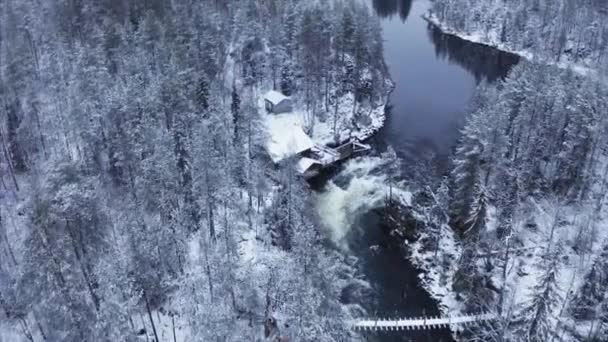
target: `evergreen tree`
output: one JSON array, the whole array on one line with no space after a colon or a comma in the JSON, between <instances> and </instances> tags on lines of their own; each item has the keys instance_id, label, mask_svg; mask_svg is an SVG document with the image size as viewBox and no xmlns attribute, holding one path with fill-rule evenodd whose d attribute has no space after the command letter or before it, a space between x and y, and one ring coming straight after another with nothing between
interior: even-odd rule
<instances>
[{"instance_id":1,"label":"evergreen tree","mask_svg":"<svg viewBox=\"0 0 608 342\"><path fill-rule=\"evenodd\" d=\"M293 329L281 327L280 336L292 336L294 340L348 341L356 337L343 323L350 314L337 302L344 282L339 275L350 267L332 253L321 253L318 225L307 213L312 211L307 187L296 175L292 164L272 166L264 152L265 130L258 108L259 93L272 82L285 93L297 95L307 89L315 116L332 95L365 84L365 97L386 91L367 86L368 78L385 81L370 63L369 51L376 51L376 64L381 62L380 26L361 11L362 4L286 0L226 2L210 0L165 2L161 0L41 2L25 0L4 2L0 7L0 172L11 177L13 185L2 180L0 186L17 196L0 196L16 227L7 235L5 215L0 218L0 323L20 330L28 341L135 341L140 328L148 339L160 341L170 318L178 329L188 326L194 340L254 340L262 338L260 322L273 315L285 317ZM343 48L345 60L354 58L353 36L359 26L366 28L359 32L361 80L354 81L354 64L334 66ZM334 38L346 11L350 12L343 46ZM264 303L268 274L274 274L272 294ZM279 192L277 185L291 192Z\"/></svg>"},{"instance_id":2,"label":"evergreen tree","mask_svg":"<svg viewBox=\"0 0 608 342\"><path fill-rule=\"evenodd\" d=\"M605 301L608 288L608 268L606 267L608 262L608 244L604 244L602 250L585 276L583 284L576 296L573 300L571 309L575 318L582 320L590 320L599 318L597 310Z\"/></svg>"},{"instance_id":3,"label":"evergreen tree","mask_svg":"<svg viewBox=\"0 0 608 342\"><path fill-rule=\"evenodd\" d=\"M463 234L468 230L467 223L472 222L470 215L474 213L473 206L480 184L480 160L482 148L478 145L460 147L456 152L458 157L453 162L455 165L451 173L452 193L453 191L451 210L452 221L455 226L459 227L459 231Z\"/></svg>"},{"instance_id":4,"label":"evergreen tree","mask_svg":"<svg viewBox=\"0 0 608 342\"><path fill-rule=\"evenodd\" d=\"M552 329L552 324L551 320L555 317L555 311L560 304L562 299L560 293L559 285L557 282L559 274L560 260L559 256L562 250L561 244L559 244L553 251L549 250L541 261L543 272L539 277L537 283L533 286L531 290L533 294L530 301L522 308L519 319L522 325L516 329L520 338L530 341L545 341L558 333Z\"/></svg>"}]
</instances>

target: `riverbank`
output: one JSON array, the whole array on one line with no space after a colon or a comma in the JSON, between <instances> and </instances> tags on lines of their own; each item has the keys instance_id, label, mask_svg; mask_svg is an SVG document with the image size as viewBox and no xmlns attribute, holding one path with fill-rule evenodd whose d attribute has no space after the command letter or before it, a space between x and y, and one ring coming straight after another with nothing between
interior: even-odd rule
<instances>
[{"instance_id":1,"label":"riverbank","mask_svg":"<svg viewBox=\"0 0 608 342\"><path fill-rule=\"evenodd\" d=\"M440 315L437 304L420 285L418 276L421 272L406 257L404 246L394 234L393 229L383 222L383 208L387 197L391 193L395 201L409 203L412 199L404 181L395 182L393 177L398 173L398 160L394 152L389 147L388 151L367 155L349 160L341 168L314 196L318 213L322 220L328 240L348 257L354 259L361 276L361 282L358 291L350 291L356 295L349 297L351 302L355 301L365 309L356 319L407 317L418 317L426 315ZM449 330L443 329L429 331L364 333L365 338L371 341L452 341Z\"/></svg>"},{"instance_id":2,"label":"riverbank","mask_svg":"<svg viewBox=\"0 0 608 342\"><path fill-rule=\"evenodd\" d=\"M581 145L604 144L603 136L594 134L603 130L606 124L600 108L606 108L605 83L601 62L607 55L600 45L589 45L578 41L573 49L567 33L550 26L540 31L544 39L537 39L538 31L526 29L526 24L537 24L526 15L551 17L546 6L540 11L505 11L485 14L479 9L452 1L453 7L440 11L438 16L431 12L425 15L426 21L442 30L468 40L479 42L515 53L530 61L515 68L501 85L480 87L478 98L485 98L485 104L477 104L470 113L481 113L481 121L471 120L464 131L475 132L472 138L465 134L454 164L459 165L470 156L462 154L477 149L477 137L494 132L507 132L504 137L485 145L484 151L499 151L503 148L518 152L514 158L488 154L479 160L492 160L483 187L483 194L492 194L484 204L483 213L474 220L482 223L472 253L461 253L463 261L456 280L448 279L448 285L461 293L469 311L481 307L501 313L503 318L495 322L504 326L502 336L509 336L513 339L530 338L542 340L550 336L563 340L586 340L606 333L596 323L601 320L601 313L585 311L589 307L599 307L603 297L593 297L588 289L595 287L596 269L601 261L606 235L596 228L605 225L605 211L601 204L593 204L596 198L603 198L605 191L597 185L604 184L606 156L602 152L568 149L576 139L565 136L563 132L580 132L593 127L580 141ZM521 121L515 125L505 124L504 108L499 105L508 102ZM567 159L587 177L570 177L567 171L552 165L563 165ZM528 313L539 309L535 300L541 293L548 299L542 302L543 316L527 317ZM504 13L526 14L518 26L509 25ZM543 125L535 124L535 114L550 107ZM535 170L537 164L542 164L543 171L531 176L518 174L519 170ZM598 26L569 25L573 32L581 33ZM522 33L531 35L529 48L520 49ZM555 150L545 150L539 154L527 146L556 146ZM451 203L457 203L465 197L459 189L452 189L454 196ZM431 269L442 269L423 256L419 262ZM449 297L441 300L449 307L459 308L458 302ZM431 292L436 285L436 277L430 276L426 286ZM530 132L525 143L514 137L522 131ZM554 31L561 37L559 42L548 39ZM511 193L519 194L507 200L502 195ZM488 25L483 33L475 29ZM463 173L456 168L451 175ZM518 184L527 184L522 190ZM496 165L508 165L503 169ZM582 40L591 36L577 37ZM562 23L556 19L551 23Z\"/></svg>"},{"instance_id":3,"label":"riverbank","mask_svg":"<svg viewBox=\"0 0 608 342\"><path fill-rule=\"evenodd\" d=\"M412 192L440 178L441 158L447 158L453 145L457 141L468 104L478 82L482 80L494 80L503 77L513 64L511 57L484 45L478 46L431 30L422 16L431 5L426 1L415 1L404 7L409 11L392 16L390 2L374 1L374 7L382 21L385 57L390 74L395 82L395 88L391 95L384 127L373 138L374 152L349 160L331 175L329 179L315 186L315 206L330 240L348 255L357 259L356 264L373 291L368 291L359 297L370 318L415 317L450 314L451 308L458 308L458 302L451 290L454 264L459 254L459 248L453 235L445 234L439 244L453 249L452 258L446 253L440 253L448 263L443 273L441 262L432 263L434 253L428 251L422 242L427 238L423 235L418 242L405 244L386 227L382 228L380 211L389 193L402 198L404 203L412 204L417 200ZM430 330L413 337L407 332L385 332L366 335L371 341L426 341L453 340L451 330Z\"/></svg>"},{"instance_id":4,"label":"riverbank","mask_svg":"<svg viewBox=\"0 0 608 342\"><path fill-rule=\"evenodd\" d=\"M436 195L429 189L420 189L412 194L409 202L403 202L397 198L389 201L382 210L384 219L385 231L400 244L404 255L415 269L419 270L418 277L421 286L437 304L441 317L449 317L464 313L462 303L452 288L453 281L459 256L462 252L461 247L453 231L443 220L443 214L439 208ZM456 336L462 327L452 326L452 333Z\"/></svg>"},{"instance_id":5,"label":"riverbank","mask_svg":"<svg viewBox=\"0 0 608 342\"><path fill-rule=\"evenodd\" d=\"M530 62L539 61L539 56L531 50L514 47L507 42L500 39L501 32L495 30L491 31L478 30L471 33L465 33L455 29L445 22L441 21L435 13L431 9L421 17L428 22L440 30L445 34L452 35L464 40L478 44L486 45L489 48L497 49L509 53L514 54ZM564 60L555 61L544 58L542 62L548 65L555 66L562 69L569 69L583 76L597 76L598 71L585 64L574 62L568 59Z\"/></svg>"}]
</instances>

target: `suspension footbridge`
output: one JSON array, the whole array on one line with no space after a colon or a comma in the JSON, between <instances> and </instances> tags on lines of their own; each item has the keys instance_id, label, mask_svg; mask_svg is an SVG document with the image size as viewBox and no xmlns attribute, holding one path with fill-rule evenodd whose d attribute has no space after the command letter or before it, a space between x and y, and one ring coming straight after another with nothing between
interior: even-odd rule
<instances>
[{"instance_id":1,"label":"suspension footbridge","mask_svg":"<svg viewBox=\"0 0 608 342\"><path fill-rule=\"evenodd\" d=\"M450 317L422 317L414 318L392 319L366 319L356 320L352 322L353 329L363 331L387 331L410 330L426 330L442 328L446 328L454 326L472 324L477 322L488 321L495 319L497 315L489 313L476 315L466 315Z\"/></svg>"}]
</instances>

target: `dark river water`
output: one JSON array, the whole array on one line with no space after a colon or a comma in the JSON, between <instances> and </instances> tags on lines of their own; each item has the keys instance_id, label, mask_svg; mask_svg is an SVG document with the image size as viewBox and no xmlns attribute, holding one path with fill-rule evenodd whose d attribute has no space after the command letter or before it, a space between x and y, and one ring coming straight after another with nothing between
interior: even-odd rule
<instances>
[{"instance_id":1,"label":"dark river water","mask_svg":"<svg viewBox=\"0 0 608 342\"><path fill-rule=\"evenodd\" d=\"M396 83L396 88L390 100L392 107L382 138L388 142L404 160L415 161L428 157L428 154L447 155L459 136L459 130L462 126L467 106L478 83L482 81L492 81L505 76L510 68L518 61L518 57L483 45L468 42L451 35L442 34L440 30L426 22L422 17L427 11L430 5L428 0L372 0L374 11L381 19L385 42L384 56L389 68L391 76Z\"/></svg>"},{"instance_id":2,"label":"dark river water","mask_svg":"<svg viewBox=\"0 0 608 342\"><path fill-rule=\"evenodd\" d=\"M371 292L359 301L371 317L390 318L430 316L439 315L438 305L418 283L419 272L404 256L403 250L386 234L380 229L378 216L374 210L381 206L390 188L396 192L414 188L419 184L427 182L429 177L438 177L445 165L451 150L458 139L468 104L478 83L484 81L492 82L506 75L512 66L518 62L518 58L483 45L470 43L453 36L443 34L422 18L430 6L428 0L366 0L381 22L384 34L384 56L396 86L391 96L386 124L373 142L382 153L357 158L347 162L316 196L318 212L328 229L331 239L347 253L358 258L361 271L371 287ZM448 328L417 332L382 332L364 335L371 341L454 341Z\"/></svg>"}]
</instances>

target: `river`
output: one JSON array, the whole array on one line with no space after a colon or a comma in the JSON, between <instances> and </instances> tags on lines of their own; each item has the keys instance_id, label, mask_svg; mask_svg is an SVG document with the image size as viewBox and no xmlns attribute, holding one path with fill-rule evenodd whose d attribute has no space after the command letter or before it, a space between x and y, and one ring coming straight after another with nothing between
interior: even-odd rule
<instances>
[{"instance_id":1,"label":"river","mask_svg":"<svg viewBox=\"0 0 608 342\"><path fill-rule=\"evenodd\" d=\"M518 58L489 47L464 41L454 36L444 35L421 18L430 6L428 0L367 0L375 14L380 18L384 36L384 56L396 86L391 96L386 125L373 140L377 153L348 161L316 194L315 199L318 212L327 229L328 237L347 254L356 257L364 277L372 289L358 301L374 317L410 317L439 315L438 305L418 283L419 271L403 255L403 251L379 227L379 218L373 209L380 207L390 189L407 197L407 190L431 182L444 172L450 152L458 138L468 104L478 83L484 81L491 82L505 76L510 68L518 62ZM371 341L454 341L448 329L417 332L384 332L365 335Z\"/></svg>"}]
</instances>

